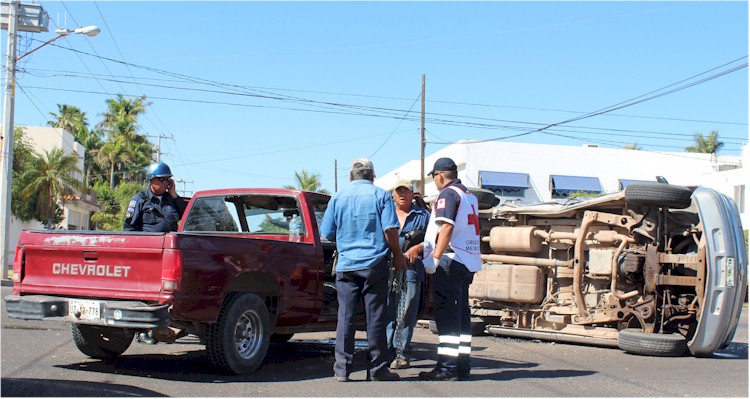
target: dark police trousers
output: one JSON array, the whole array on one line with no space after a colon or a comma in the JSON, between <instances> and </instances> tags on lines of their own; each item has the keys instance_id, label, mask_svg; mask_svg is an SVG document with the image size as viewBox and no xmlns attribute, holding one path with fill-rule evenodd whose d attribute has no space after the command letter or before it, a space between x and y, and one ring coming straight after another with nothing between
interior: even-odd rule
<instances>
[{"instance_id":1,"label":"dark police trousers","mask_svg":"<svg viewBox=\"0 0 750 399\"><path fill-rule=\"evenodd\" d=\"M366 329L371 362L368 366L368 375L377 376L388 371L388 352L386 336L388 284L389 271L386 256L382 261L373 268L355 271L341 272L336 273L336 285L338 297L338 321L336 335L334 372L336 376L348 376L352 371L355 341L355 325L356 313L360 299L364 299L367 325Z\"/></svg>"},{"instance_id":2,"label":"dark police trousers","mask_svg":"<svg viewBox=\"0 0 750 399\"><path fill-rule=\"evenodd\" d=\"M473 280L474 273L469 271L463 264L453 260L446 266L438 266L432 277L434 308L434 315L439 337L438 358L435 369L452 374L470 372L471 330L471 317L469 303L469 287Z\"/></svg>"}]
</instances>

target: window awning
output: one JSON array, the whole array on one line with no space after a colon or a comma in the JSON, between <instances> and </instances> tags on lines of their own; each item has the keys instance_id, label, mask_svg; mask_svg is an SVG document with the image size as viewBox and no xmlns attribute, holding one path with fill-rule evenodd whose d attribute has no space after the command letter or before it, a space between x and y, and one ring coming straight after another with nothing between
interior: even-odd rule
<instances>
[{"instance_id":1,"label":"window awning","mask_svg":"<svg viewBox=\"0 0 750 399\"><path fill-rule=\"evenodd\" d=\"M479 171L481 187L490 190L515 191L521 191L529 188L529 175L525 173L499 172L489 171Z\"/></svg>"},{"instance_id":2,"label":"window awning","mask_svg":"<svg viewBox=\"0 0 750 399\"><path fill-rule=\"evenodd\" d=\"M559 195L566 196L572 193L578 192L589 193L601 193L602 191L601 185L597 177L572 176L558 175L550 175L550 184L553 195Z\"/></svg>"},{"instance_id":3,"label":"window awning","mask_svg":"<svg viewBox=\"0 0 750 399\"><path fill-rule=\"evenodd\" d=\"M618 179L619 183L619 188L620 190L624 190L629 184L636 182L654 182L654 180L646 180L626 179Z\"/></svg>"}]
</instances>

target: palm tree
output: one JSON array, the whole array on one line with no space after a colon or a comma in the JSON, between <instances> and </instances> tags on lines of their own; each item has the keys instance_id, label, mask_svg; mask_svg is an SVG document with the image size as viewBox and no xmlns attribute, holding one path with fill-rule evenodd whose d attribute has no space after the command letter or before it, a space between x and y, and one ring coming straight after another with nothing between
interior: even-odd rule
<instances>
[{"instance_id":1,"label":"palm tree","mask_svg":"<svg viewBox=\"0 0 750 399\"><path fill-rule=\"evenodd\" d=\"M109 172L110 190L114 190L115 184L115 175L116 169L120 169L122 165L128 162L132 157L131 149L126 140L122 135L109 140L102 145L97 153L97 159L100 163L100 164L108 166Z\"/></svg>"},{"instance_id":2,"label":"palm tree","mask_svg":"<svg viewBox=\"0 0 750 399\"><path fill-rule=\"evenodd\" d=\"M297 186L291 185L287 185L282 188L295 189L308 191L319 192L325 194L331 194L327 189L321 189L320 174L312 174L308 172L304 169L299 172L295 172L295 177L297 182Z\"/></svg>"},{"instance_id":3,"label":"palm tree","mask_svg":"<svg viewBox=\"0 0 750 399\"><path fill-rule=\"evenodd\" d=\"M116 99L110 99L106 100L107 112L99 115L102 117L99 127L106 131L110 137L120 135L124 135L128 141L136 141L138 136L137 132L139 128L137 121L139 115L145 112L146 106L151 105L146 100L146 95L134 99L126 98L121 94L117 94Z\"/></svg>"},{"instance_id":4,"label":"palm tree","mask_svg":"<svg viewBox=\"0 0 750 399\"><path fill-rule=\"evenodd\" d=\"M35 158L35 167L23 173L22 178L28 185L21 191L21 195L24 200L37 200L37 213L46 221L46 227L50 230L54 225L59 209L58 203L64 204L68 195L75 190L81 190L81 182L74 176L82 171L77 167L78 158L72 155L66 155L61 148L55 148L41 156Z\"/></svg>"},{"instance_id":5,"label":"palm tree","mask_svg":"<svg viewBox=\"0 0 750 399\"><path fill-rule=\"evenodd\" d=\"M48 125L52 127L64 129L74 135L77 141L81 142L81 136L85 136L88 130L88 124L85 117L85 113L81 111L78 107L67 105L57 104L58 109L58 113L51 112L49 113L54 119L48 122Z\"/></svg>"},{"instance_id":6,"label":"palm tree","mask_svg":"<svg viewBox=\"0 0 750 399\"><path fill-rule=\"evenodd\" d=\"M86 149L84 156L84 162L85 168L83 181L87 188L89 184L90 176L98 172L97 167L94 161L97 151L102 144L101 137L102 131L97 129L89 130L85 112L74 106L57 104L58 108L58 113L50 112L54 120L48 122L48 126L64 129L74 135L76 141L83 145Z\"/></svg>"},{"instance_id":7,"label":"palm tree","mask_svg":"<svg viewBox=\"0 0 750 399\"><path fill-rule=\"evenodd\" d=\"M150 103L146 102L146 95L132 99L119 94L115 98L106 100L107 111L99 116L103 118L97 127L107 134L107 139L98 152L106 152L97 156L98 160L109 169L110 181L110 187L115 188L115 175L119 174L119 180L137 180L143 177L142 170L152 160L154 151L153 146L148 140L146 136L139 133L138 117L145 112L146 108Z\"/></svg>"},{"instance_id":8,"label":"palm tree","mask_svg":"<svg viewBox=\"0 0 750 399\"><path fill-rule=\"evenodd\" d=\"M718 140L718 131L712 131L706 138L700 133L696 133L694 136L696 144L687 147L684 149L688 152L699 153L705 153L712 154L712 159L716 154L724 145L724 143Z\"/></svg>"}]
</instances>

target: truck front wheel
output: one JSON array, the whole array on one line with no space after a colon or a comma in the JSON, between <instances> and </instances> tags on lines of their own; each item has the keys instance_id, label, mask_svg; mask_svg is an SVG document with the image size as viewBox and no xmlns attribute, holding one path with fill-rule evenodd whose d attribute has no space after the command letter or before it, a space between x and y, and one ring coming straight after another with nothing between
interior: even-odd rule
<instances>
[{"instance_id":1,"label":"truck front wheel","mask_svg":"<svg viewBox=\"0 0 750 399\"><path fill-rule=\"evenodd\" d=\"M101 359L117 357L123 353L128 349L132 342L134 335L132 331L120 328L106 327L72 323L71 330L74 342L79 350L84 354L93 358Z\"/></svg>"},{"instance_id":2,"label":"truck front wheel","mask_svg":"<svg viewBox=\"0 0 750 399\"><path fill-rule=\"evenodd\" d=\"M261 298L254 294L246 293L235 293L228 297L216 322L210 326L208 330L206 347L211 361L214 365L226 371L236 374L249 374L256 370L261 364L267 351L271 334L270 317L268 310Z\"/></svg>"}]
</instances>

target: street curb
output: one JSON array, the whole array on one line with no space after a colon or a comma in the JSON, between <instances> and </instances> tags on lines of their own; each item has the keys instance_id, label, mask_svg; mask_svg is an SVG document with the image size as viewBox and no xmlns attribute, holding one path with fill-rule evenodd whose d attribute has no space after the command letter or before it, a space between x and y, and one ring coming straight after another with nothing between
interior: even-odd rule
<instances>
[{"instance_id":1,"label":"street curb","mask_svg":"<svg viewBox=\"0 0 750 399\"><path fill-rule=\"evenodd\" d=\"M1 281L1 285L4 286L13 286L13 281L9 279L2 279Z\"/></svg>"}]
</instances>

